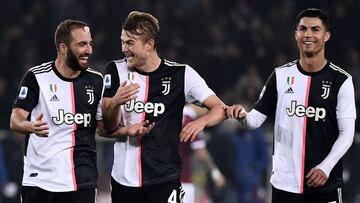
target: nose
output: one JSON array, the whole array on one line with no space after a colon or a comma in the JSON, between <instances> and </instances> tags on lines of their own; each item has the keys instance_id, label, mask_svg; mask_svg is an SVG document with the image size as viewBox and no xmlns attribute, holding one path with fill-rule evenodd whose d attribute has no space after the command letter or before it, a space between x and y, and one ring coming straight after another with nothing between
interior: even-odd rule
<instances>
[{"instance_id":1,"label":"nose","mask_svg":"<svg viewBox=\"0 0 360 203\"><path fill-rule=\"evenodd\" d=\"M305 33L304 34L305 37L311 37L312 36L312 32L311 29L306 29Z\"/></svg>"},{"instance_id":2,"label":"nose","mask_svg":"<svg viewBox=\"0 0 360 203\"><path fill-rule=\"evenodd\" d=\"M122 43L122 52L125 52L129 50L127 45L125 44L127 43Z\"/></svg>"},{"instance_id":3,"label":"nose","mask_svg":"<svg viewBox=\"0 0 360 203\"><path fill-rule=\"evenodd\" d=\"M93 51L93 49L92 45L88 44L86 47L85 51L87 55L88 54L91 55Z\"/></svg>"}]
</instances>

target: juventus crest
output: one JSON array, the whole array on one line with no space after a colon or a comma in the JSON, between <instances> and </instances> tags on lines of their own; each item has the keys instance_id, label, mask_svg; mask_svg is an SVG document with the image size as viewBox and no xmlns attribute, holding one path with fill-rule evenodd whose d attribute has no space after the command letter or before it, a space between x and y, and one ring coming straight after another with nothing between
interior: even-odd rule
<instances>
[{"instance_id":1,"label":"juventus crest","mask_svg":"<svg viewBox=\"0 0 360 203\"><path fill-rule=\"evenodd\" d=\"M331 82L327 81L322 81L322 88L323 92L322 92L321 96L323 99L327 99L329 95L330 92Z\"/></svg>"},{"instance_id":2,"label":"juventus crest","mask_svg":"<svg viewBox=\"0 0 360 203\"><path fill-rule=\"evenodd\" d=\"M170 92L170 87L171 77L164 77L166 78L161 78L162 82L163 91L162 89L163 96L164 95L168 95Z\"/></svg>"},{"instance_id":3,"label":"juventus crest","mask_svg":"<svg viewBox=\"0 0 360 203\"><path fill-rule=\"evenodd\" d=\"M91 86L87 86L85 87L86 89L86 93L88 96L88 101L87 101L91 106L94 102L94 91L92 87Z\"/></svg>"}]
</instances>

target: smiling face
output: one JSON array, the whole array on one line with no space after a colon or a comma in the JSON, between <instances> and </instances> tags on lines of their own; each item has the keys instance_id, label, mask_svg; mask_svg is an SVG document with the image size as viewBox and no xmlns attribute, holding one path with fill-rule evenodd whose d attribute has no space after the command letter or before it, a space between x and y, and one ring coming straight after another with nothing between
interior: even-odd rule
<instances>
[{"instance_id":1,"label":"smiling face","mask_svg":"<svg viewBox=\"0 0 360 203\"><path fill-rule=\"evenodd\" d=\"M320 53L324 54L325 43L329 40L330 36L330 32L326 30L325 26L323 25L321 20L319 18L315 17L303 17L299 22L295 32L295 38L297 42L297 45L300 51L301 55L309 56L310 57L316 55Z\"/></svg>"},{"instance_id":2,"label":"smiling face","mask_svg":"<svg viewBox=\"0 0 360 203\"><path fill-rule=\"evenodd\" d=\"M65 61L66 59L66 65L75 71L84 70L88 69L88 60L89 58L92 53L92 40L90 32L88 26L81 28L76 28L71 31L71 40L67 48L66 56Z\"/></svg>"},{"instance_id":3,"label":"smiling face","mask_svg":"<svg viewBox=\"0 0 360 203\"><path fill-rule=\"evenodd\" d=\"M128 67L132 68L136 67L141 68L146 64L146 60L148 57L152 48L151 48L149 43L143 42L143 41L140 35L133 34L128 31L124 30L122 30L121 35L122 51L125 55L127 62Z\"/></svg>"}]
</instances>

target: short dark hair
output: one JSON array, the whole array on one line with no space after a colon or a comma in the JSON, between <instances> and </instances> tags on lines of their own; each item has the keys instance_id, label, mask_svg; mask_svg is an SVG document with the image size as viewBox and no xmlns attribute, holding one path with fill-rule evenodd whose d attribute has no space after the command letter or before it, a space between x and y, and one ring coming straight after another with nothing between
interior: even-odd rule
<instances>
[{"instance_id":1,"label":"short dark hair","mask_svg":"<svg viewBox=\"0 0 360 203\"><path fill-rule=\"evenodd\" d=\"M327 14L323 11L319 9L315 8L309 8L302 11L297 15L296 20L296 29L299 24L301 19L304 17L314 17L319 18L324 26L326 31L328 31L330 27L329 20L329 18Z\"/></svg>"},{"instance_id":2,"label":"short dark hair","mask_svg":"<svg viewBox=\"0 0 360 203\"><path fill-rule=\"evenodd\" d=\"M151 39L155 40L154 47L155 49L156 47L158 38L160 34L160 29L159 22L155 17L150 14L145 12L133 11L129 13L122 26L122 29L136 35L139 35L144 42L146 42Z\"/></svg>"},{"instance_id":3,"label":"short dark hair","mask_svg":"<svg viewBox=\"0 0 360 203\"><path fill-rule=\"evenodd\" d=\"M63 43L67 45L71 42L71 31L74 29L79 28L83 28L87 26L89 26L85 22L77 20L68 19L63 21L58 25L58 26L55 32L54 40L57 51L59 48L60 43Z\"/></svg>"}]
</instances>

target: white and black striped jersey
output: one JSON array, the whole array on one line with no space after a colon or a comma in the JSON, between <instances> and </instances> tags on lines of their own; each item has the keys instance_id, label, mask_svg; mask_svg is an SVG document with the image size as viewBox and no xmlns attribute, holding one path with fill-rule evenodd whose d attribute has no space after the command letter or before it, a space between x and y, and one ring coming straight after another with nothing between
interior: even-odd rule
<instances>
[{"instance_id":1,"label":"white and black striped jersey","mask_svg":"<svg viewBox=\"0 0 360 203\"><path fill-rule=\"evenodd\" d=\"M343 184L342 174L343 168L341 160L334 166L325 185L318 188L311 188L307 186L305 177L308 172L322 162L329 153L333 146L339 135L339 131L337 119L344 118L356 118L356 114L353 83L351 76L342 69L329 62L325 66L322 70L313 73L305 72L301 67L297 60L283 66L276 68L269 78L262 92L259 100L255 105L254 109L264 114L268 117L275 113L274 141L273 158L273 168L270 182L275 188L290 192L297 193L325 192L330 190L334 190Z\"/></svg>"},{"instance_id":2,"label":"white and black striped jersey","mask_svg":"<svg viewBox=\"0 0 360 203\"><path fill-rule=\"evenodd\" d=\"M82 71L79 76L73 79L64 78L56 69L53 62L48 62L30 69L25 75L20 85L18 96L14 104L14 108L22 108L30 113L28 119L32 121L43 112L44 114L43 120L48 123L49 131L48 137L39 137L33 134L26 135L26 144L24 158L24 163L23 186L35 186L46 190L55 192L74 191L86 188L95 188L97 180L96 147L95 143L96 121L102 119L102 114L100 106L103 90L103 79L102 74L89 68L85 71Z\"/></svg>"},{"instance_id":3,"label":"white and black striped jersey","mask_svg":"<svg viewBox=\"0 0 360 203\"><path fill-rule=\"evenodd\" d=\"M207 85L194 69L187 65L179 64L162 59L160 66L155 71L148 73L141 72L136 69L130 70L127 65L125 60L116 60L109 63L106 68L106 72L104 75L104 87L105 85L104 97L113 97L122 82L127 80L127 83L138 83L140 88L136 99L128 102L120 108L124 125L129 126L144 120L155 122L155 126L149 134L141 137L127 137L118 138L114 148L114 162L112 172L112 177L122 185L138 187L160 183L176 179L180 179L181 161L178 153L179 141L179 136L182 126L182 120L183 108L186 102L197 102L202 103L208 96L215 94Z\"/></svg>"}]
</instances>

